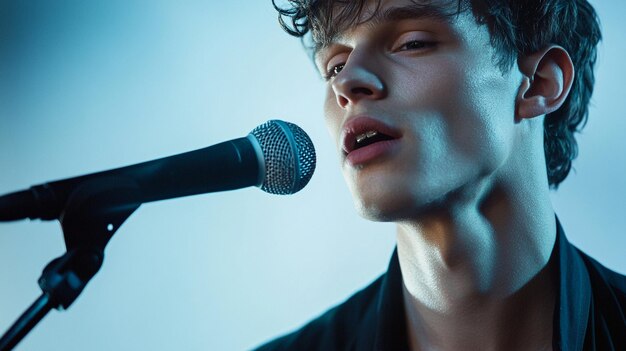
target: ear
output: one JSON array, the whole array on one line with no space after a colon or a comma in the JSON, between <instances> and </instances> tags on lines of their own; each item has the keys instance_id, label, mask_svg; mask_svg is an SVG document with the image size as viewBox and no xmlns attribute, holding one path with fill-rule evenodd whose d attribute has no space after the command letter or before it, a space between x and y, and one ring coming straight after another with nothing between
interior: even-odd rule
<instances>
[{"instance_id":1,"label":"ear","mask_svg":"<svg viewBox=\"0 0 626 351\"><path fill-rule=\"evenodd\" d=\"M516 102L516 120L518 121L548 114L555 111L562 106L570 91L575 73L572 61L568 53L562 47L554 45L533 54L518 58L518 65L524 77L520 85Z\"/></svg>"}]
</instances>

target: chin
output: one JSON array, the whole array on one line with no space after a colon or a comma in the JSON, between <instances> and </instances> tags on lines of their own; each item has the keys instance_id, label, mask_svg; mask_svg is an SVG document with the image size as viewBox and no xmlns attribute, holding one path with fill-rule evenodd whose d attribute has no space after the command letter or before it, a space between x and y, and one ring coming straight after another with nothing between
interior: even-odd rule
<instances>
[{"instance_id":1,"label":"chin","mask_svg":"<svg viewBox=\"0 0 626 351\"><path fill-rule=\"evenodd\" d=\"M428 212L431 208L435 206L436 201L426 201L427 196L419 196L419 194L412 194L408 191L397 191L403 189L399 187L387 192L381 191L380 187L376 193L369 188L367 192L355 193L353 191L355 209L361 217L372 221L383 222L392 222L405 220L409 218L415 218L420 216L420 214Z\"/></svg>"},{"instance_id":2,"label":"chin","mask_svg":"<svg viewBox=\"0 0 626 351\"><path fill-rule=\"evenodd\" d=\"M356 200L355 201L355 208L358 214L365 219L372 221L379 222L392 222L398 219L396 211L390 209L377 206L366 205Z\"/></svg>"},{"instance_id":3,"label":"chin","mask_svg":"<svg viewBox=\"0 0 626 351\"><path fill-rule=\"evenodd\" d=\"M353 178L353 183L348 183L352 194L355 208L361 217L369 220L383 222L396 222L416 219L445 209L450 198L454 198L456 193L462 192L463 186L459 182L435 183L417 179L408 182L406 177L391 176L385 179L379 177Z\"/></svg>"}]
</instances>

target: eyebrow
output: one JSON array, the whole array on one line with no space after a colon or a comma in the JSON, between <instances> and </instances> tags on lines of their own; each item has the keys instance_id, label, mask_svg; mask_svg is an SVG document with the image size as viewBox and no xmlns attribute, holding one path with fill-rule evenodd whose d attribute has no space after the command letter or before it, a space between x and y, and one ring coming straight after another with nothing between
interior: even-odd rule
<instances>
[{"instance_id":1,"label":"eyebrow","mask_svg":"<svg viewBox=\"0 0 626 351\"><path fill-rule=\"evenodd\" d=\"M392 7L387 9L382 12L377 12L369 19L374 25L378 25L384 23L404 20L409 19L417 19L426 18L435 19L444 22L450 22L450 17L459 13L460 9L453 11L446 11L441 6L437 6L430 4L414 4L400 7Z\"/></svg>"},{"instance_id":2,"label":"eyebrow","mask_svg":"<svg viewBox=\"0 0 626 351\"><path fill-rule=\"evenodd\" d=\"M448 23L451 21L451 17L460 13L462 10L459 5L455 10L444 9L443 7L430 4L413 4L409 5L396 7L391 7L382 11L375 9L375 13L363 20L356 22L356 25L367 24L374 26L380 25L385 23L394 22L410 19L420 19L425 18L434 19L441 22ZM316 46L313 57L317 57L319 53L338 41L343 36L346 28L333 32L325 33L325 38Z\"/></svg>"}]
</instances>

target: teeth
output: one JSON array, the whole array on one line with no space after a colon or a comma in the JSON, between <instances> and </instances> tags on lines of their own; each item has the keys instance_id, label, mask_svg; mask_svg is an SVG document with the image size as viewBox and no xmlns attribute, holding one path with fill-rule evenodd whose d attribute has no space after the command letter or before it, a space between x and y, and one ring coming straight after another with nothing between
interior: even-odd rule
<instances>
[{"instance_id":1,"label":"teeth","mask_svg":"<svg viewBox=\"0 0 626 351\"><path fill-rule=\"evenodd\" d=\"M374 130L361 134L356 137L356 142L359 143L360 143L366 139L377 135L379 133L376 131L372 131Z\"/></svg>"}]
</instances>

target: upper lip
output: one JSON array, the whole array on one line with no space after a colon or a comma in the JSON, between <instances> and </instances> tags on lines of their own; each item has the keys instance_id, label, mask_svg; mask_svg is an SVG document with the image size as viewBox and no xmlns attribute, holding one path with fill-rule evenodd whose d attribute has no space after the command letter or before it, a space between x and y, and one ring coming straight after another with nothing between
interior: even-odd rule
<instances>
[{"instance_id":1,"label":"upper lip","mask_svg":"<svg viewBox=\"0 0 626 351\"><path fill-rule=\"evenodd\" d=\"M403 134L397 129L378 119L364 115L359 115L348 119L344 124L341 133L342 149L346 155L357 148L357 136L364 134L371 131L374 131L389 137L392 139L399 139Z\"/></svg>"}]
</instances>

